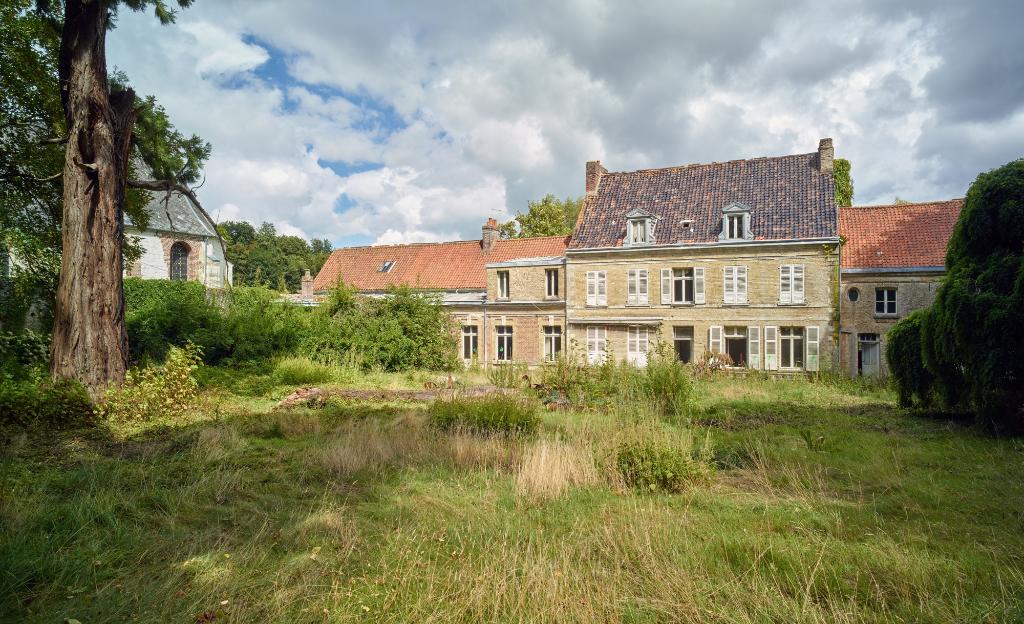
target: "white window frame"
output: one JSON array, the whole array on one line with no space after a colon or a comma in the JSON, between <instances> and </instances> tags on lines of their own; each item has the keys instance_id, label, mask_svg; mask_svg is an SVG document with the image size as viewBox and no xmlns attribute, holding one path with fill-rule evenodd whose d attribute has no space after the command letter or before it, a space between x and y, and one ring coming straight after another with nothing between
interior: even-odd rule
<instances>
[{"instance_id":1,"label":"white window frame","mask_svg":"<svg viewBox=\"0 0 1024 624\"><path fill-rule=\"evenodd\" d=\"M550 299L557 299L559 296L559 272L557 268L552 269L545 269L546 291L546 297Z\"/></svg>"},{"instance_id":2,"label":"white window frame","mask_svg":"<svg viewBox=\"0 0 1024 624\"><path fill-rule=\"evenodd\" d=\"M603 364L607 355L607 328L603 326L588 326L586 343L587 353L587 360L589 364Z\"/></svg>"},{"instance_id":3,"label":"white window frame","mask_svg":"<svg viewBox=\"0 0 1024 624\"><path fill-rule=\"evenodd\" d=\"M807 326L805 329L805 347L806 351L805 358L805 370L814 372L819 370L820 366L820 330L818 326Z\"/></svg>"},{"instance_id":4,"label":"white window frame","mask_svg":"<svg viewBox=\"0 0 1024 624\"><path fill-rule=\"evenodd\" d=\"M647 218L639 218L637 219L629 219L627 222L627 246L641 246L650 244L651 234L651 219Z\"/></svg>"},{"instance_id":5,"label":"white window frame","mask_svg":"<svg viewBox=\"0 0 1024 624\"><path fill-rule=\"evenodd\" d=\"M632 325L627 327L627 360L629 363L639 367L645 367L647 364L647 357L649 350L649 327L642 325Z\"/></svg>"},{"instance_id":6,"label":"white window frame","mask_svg":"<svg viewBox=\"0 0 1024 624\"><path fill-rule=\"evenodd\" d=\"M789 264L780 266L780 281L779 300L780 304L804 304L805 280L805 276L804 265L800 264Z\"/></svg>"},{"instance_id":7,"label":"white window frame","mask_svg":"<svg viewBox=\"0 0 1024 624\"><path fill-rule=\"evenodd\" d=\"M784 326L779 328L779 370L803 370L806 366L806 332L804 327L798 326ZM798 353L801 360L801 365L795 365L795 359ZM799 350L794 347L798 338L801 344ZM789 365L784 362L788 355ZM794 332L799 331L799 335L794 335Z\"/></svg>"},{"instance_id":8,"label":"white window frame","mask_svg":"<svg viewBox=\"0 0 1024 624\"><path fill-rule=\"evenodd\" d=\"M662 304L669 305L694 305L704 303L704 267L673 267L662 269L661 279L662 289ZM688 281L692 282L692 292L693 296L691 301L686 300L686 285ZM682 299L676 299L676 283L681 283ZM686 276L688 271L690 275Z\"/></svg>"},{"instance_id":9,"label":"white window frame","mask_svg":"<svg viewBox=\"0 0 1024 624\"><path fill-rule=\"evenodd\" d=\"M898 289L895 287L877 287L875 290L875 316L883 316L890 317L897 316L898 312ZM883 306L883 311L879 313L878 308L880 302ZM890 304L893 311L889 313ZM888 297L891 292L891 299Z\"/></svg>"},{"instance_id":10,"label":"white window frame","mask_svg":"<svg viewBox=\"0 0 1024 624\"><path fill-rule=\"evenodd\" d=\"M765 370L778 370L779 366L778 353L778 327L772 326L764 326L764 348Z\"/></svg>"},{"instance_id":11,"label":"white window frame","mask_svg":"<svg viewBox=\"0 0 1024 624\"><path fill-rule=\"evenodd\" d=\"M514 354L514 330L512 326L508 325L499 325L495 327L495 362L512 362ZM506 342L508 348L503 350L499 348Z\"/></svg>"},{"instance_id":12,"label":"white window frame","mask_svg":"<svg viewBox=\"0 0 1024 624\"><path fill-rule=\"evenodd\" d=\"M711 326L709 329L709 345L708 349L711 353L720 354L724 353L724 330L723 326Z\"/></svg>"},{"instance_id":13,"label":"white window frame","mask_svg":"<svg viewBox=\"0 0 1024 624\"><path fill-rule=\"evenodd\" d=\"M724 266L723 273L723 304L747 304L747 267L742 265Z\"/></svg>"},{"instance_id":14,"label":"white window frame","mask_svg":"<svg viewBox=\"0 0 1024 624\"><path fill-rule=\"evenodd\" d=\"M477 325L462 325L462 352L463 360L468 362L477 358L479 353L479 329ZM468 339L473 348L471 353L468 356L466 352L467 340Z\"/></svg>"},{"instance_id":15,"label":"white window frame","mask_svg":"<svg viewBox=\"0 0 1024 624\"><path fill-rule=\"evenodd\" d=\"M722 336L722 353L728 354L728 339L740 339L747 342L747 346L746 361L742 364L734 361L731 367L740 368L750 368L750 359L749 330L743 326L732 325L723 327ZM734 330L732 332L728 331L730 329Z\"/></svg>"},{"instance_id":16,"label":"white window frame","mask_svg":"<svg viewBox=\"0 0 1024 624\"><path fill-rule=\"evenodd\" d=\"M586 275L587 285L587 306L603 306L607 305L607 275L606 271L588 271Z\"/></svg>"},{"instance_id":17,"label":"white window frame","mask_svg":"<svg viewBox=\"0 0 1024 624\"><path fill-rule=\"evenodd\" d=\"M627 305L634 306L644 306L649 305L648 286L648 273L647 269L629 269L627 276Z\"/></svg>"},{"instance_id":18,"label":"white window frame","mask_svg":"<svg viewBox=\"0 0 1024 624\"><path fill-rule=\"evenodd\" d=\"M545 362L554 362L562 350L562 327L557 325L547 325L543 327L543 353Z\"/></svg>"},{"instance_id":19,"label":"white window frame","mask_svg":"<svg viewBox=\"0 0 1024 624\"><path fill-rule=\"evenodd\" d=\"M498 290L498 299L510 299L510 272L507 270L497 270Z\"/></svg>"},{"instance_id":20,"label":"white window frame","mask_svg":"<svg viewBox=\"0 0 1024 624\"><path fill-rule=\"evenodd\" d=\"M759 370L761 366L760 326L748 326L748 347L747 351L748 365L749 369Z\"/></svg>"},{"instance_id":21,"label":"white window frame","mask_svg":"<svg viewBox=\"0 0 1024 624\"><path fill-rule=\"evenodd\" d=\"M722 213L722 228L718 239L723 242L735 241L752 240L753 236L751 228L751 222L750 207L738 202L733 202L723 208Z\"/></svg>"}]
</instances>

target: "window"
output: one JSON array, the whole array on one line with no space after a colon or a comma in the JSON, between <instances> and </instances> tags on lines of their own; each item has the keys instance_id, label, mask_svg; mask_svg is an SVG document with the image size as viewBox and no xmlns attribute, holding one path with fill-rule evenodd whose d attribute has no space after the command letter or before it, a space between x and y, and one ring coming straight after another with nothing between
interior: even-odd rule
<instances>
[{"instance_id":1,"label":"window","mask_svg":"<svg viewBox=\"0 0 1024 624\"><path fill-rule=\"evenodd\" d=\"M673 270L672 281L673 303L694 303L694 277L692 268L678 268Z\"/></svg>"},{"instance_id":2,"label":"window","mask_svg":"<svg viewBox=\"0 0 1024 624\"><path fill-rule=\"evenodd\" d=\"M692 361L693 353L693 326L675 326L673 330L674 351L678 360L684 363L688 363Z\"/></svg>"},{"instance_id":3,"label":"window","mask_svg":"<svg viewBox=\"0 0 1024 624\"><path fill-rule=\"evenodd\" d=\"M628 275L627 305L648 305L648 273L646 269L629 269Z\"/></svg>"},{"instance_id":4,"label":"window","mask_svg":"<svg viewBox=\"0 0 1024 624\"><path fill-rule=\"evenodd\" d=\"M725 353L728 354L734 366L742 367L747 365L747 345L748 333L746 327L729 326L724 328Z\"/></svg>"},{"instance_id":5,"label":"window","mask_svg":"<svg viewBox=\"0 0 1024 624\"><path fill-rule=\"evenodd\" d=\"M643 367L647 365L647 355L649 344L648 326L629 326L627 329L627 360L632 364L636 366Z\"/></svg>"},{"instance_id":6,"label":"window","mask_svg":"<svg viewBox=\"0 0 1024 624\"><path fill-rule=\"evenodd\" d=\"M728 226L727 238L732 239L738 239L743 237L743 217L740 215L727 216L727 228Z\"/></svg>"},{"instance_id":7,"label":"window","mask_svg":"<svg viewBox=\"0 0 1024 624\"><path fill-rule=\"evenodd\" d=\"M875 315L897 315L897 289L893 288L877 288L875 302Z\"/></svg>"},{"instance_id":8,"label":"window","mask_svg":"<svg viewBox=\"0 0 1024 624\"><path fill-rule=\"evenodd\" d=\"M628 240L628 245L643 245L648 243L648 220L644 219L636 219L628 221L628 229L629 233Z\"/></svg>"},{"instance_id":9,"label":"window","mask_svg":"<svg viewBox=\"0 0 1024 624\"><path fill-rule=\"evenodd\" d=\"M859 299L860 293L859 289L855 287L851 287L848 291L848 297L849 301L856 303Z\"/></svg>"},{"instance_id":10,"label":"window","mask_svg":"<svg viewBox=\"0 0 1024 624\"><path fill-rule=\"evenodd\" d=\"M510 326L496 326L496 341L497 345L496 360L500 362L511 362L513 357L513 328Z\"/></svg>"},{"instance_id":11,"label":"window","mask_svg":"<svg viewBox=\"0 0 1024 624\"><path fill-rule=\"evenodd\" d=\"M684 268L662 269L662 304L703 304L705 300L704 291L704 267L695 267L693 268Z\"/></svg>"},{"instance_id":12,"label":"window","mask_svg":"<svg viewBox=\"0 0 1024 624\"><path fill-rule=\"evenodd\" d=\"M729 304L743 304L747 302L747 266L728 266L724 268L724 303Z\"/></svg>"},{"instance_id":13,"label":"window","mask_svg":"<svg viewBox=\"0 0 1024 624\"><path fill-rule=\"evenodd\" d=\"M509 273L508 271L497 271L498 283L498 299L508 299L510 296Z\"/></svg>"},{"instance_id":14,"label":"window","mask_svg":"<svg viewBox=\"0 0 1024 624\"><path fill-rule=\"evenodd\" d=\"M562 328L557 325L544 325L544 362L553 362L558 358L558 354L562 352Z\"/></svg>"},{"instance_id":15,"label":"window","mask_svg":"<svg viewBox=\"0 0 1024 624\"><path fill-rule=\"evenodd\" d=\"M546 298L558 298L559 294L559 290L558 269L548 269L545 271L546 279Z\"/></svg>"},{"instance_id":16,"label":"window","mask_svg":"<svg viewBox=\"0 0 1024 624\"><path fill-rule=\"evenodd\" d=\"M752 240L753 236L750 227L750 207L738 202L733 202L723 208L722 227L719 239L725 241L733 241Z\"/></svg>"},{"instance_id":17,"label":"window","mask_svg":"<svg viewBox=\"0 0 1024 624\"><path fill-rule=\"evenodd\" d=\"M780 293L779 300L781 304L800 304L804 302L804 265L782 265L780 268Z\"/></svg>"},{"instance_id":18,"label":"window","mask_svg":"<svg viewBox=\"0 0 1024 624\"><path fill-rule=\"evenodd\" d=\"M587 282L587 306L598 306L607 305L607 294L606 271L589 271L586 276Z\"/></svg>"},{"instance_id":19,"label":"window","mask_svg":"<svg viewBox=\"0 0 1024 624\"><path fill-rule=\"evenodd\" d=\"M786 369L799 369L804 367L804 328L800 327L779 327L781 368Z\"/></svg>"},{"instance_id":20,"label":"window","mask_svg":"<svg viewBox=\"0 0 1024 624\"><path fill-rule=\"evenodd\" d=\"M170 257L169 278L172 280L184 280L188 279L188 274L189 246L185 243L180 241L173 244L170 251Z\"/></svg>"},{"instance_id":21,"label":"window","mask_svg":"<svg viewBox=\"0 0 1024 624\"><path fill-rule=\"evenodd\" d=\"M462 355L463 359L468 361L476 359L478 352L478 327L474 325L467 325L462 327Z\"/></svg>"},{"instance_id":22,"label":"window","mask_svg":"<svg viewBox=\"0 0 1024 624\"><path fill-rule=\"evenodd\" d=\"M382 273L386 273L390 272L396 263L396 261L392 260L385 260L378 271Z\"/></svg>"},{"instance_id":23,"label":"window","mask_svg":"<svg viewBox=\"0 0 1024 624\"><path fill-rule=\"evenodd\" d=\"M648 245L654 243L654 229L656 221L655 216L641 209L634 209L625 214L626 224L626 234L623 242L624 246L635 246Z\"/></svg>"},{"instance_id":24,"label":"window","mask_svg":"<svg viewBox=\"0 0 1024 624\"><path fill-rule=\"evenodd\" d=\"M603 363L606 356L607 344L606 331L606 327L596 327L592 326L587 328L587 357L588 363L595 364Z\"/></svg>"}]
</instances>

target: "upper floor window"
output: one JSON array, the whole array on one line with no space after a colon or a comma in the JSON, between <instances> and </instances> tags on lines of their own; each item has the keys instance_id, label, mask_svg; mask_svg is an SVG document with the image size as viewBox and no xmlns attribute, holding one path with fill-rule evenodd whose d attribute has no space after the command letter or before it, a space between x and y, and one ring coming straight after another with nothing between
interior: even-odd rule
<instances>
[{"instance_id":1,"label":"upper floor window","mask_svg":"<svg viewBox=\"0 0 1024 624\"><path fill-rule=\"evenodd\" d=\"M705 300L704 267L687 267L683 268L662 269L662 304L703 304Z\"/></svg>"},{"instance_id":2,"label":"upper floor window","mask_svg":"<svg viewBox=\"0 0 1024 624\"><path fill-rule=\"evenodd\" d=\"M652 214L640 209L633 209L626 214L627 231L624 243L627 246L635 246L652 244L654 241L654 234L655 218Z\"/></svg>"},{"instance_id":3,"label":"upper floor window","mask_svg":"<svg viewBox=\"0 0 1024 624\"><path fill-rule=\"evenodd\" d=\"M586 276L587 284L587 306L598 306L607 305L607 280L605 271L588 271Z\"/></svg>"},{"instance_id":4,"label":"upper floor window","mask_svg":"<svg viewBox=\"0 0 1024 624\"><path fill-rule=\"evenodd\" d=\"M648 273L646 269L629 269L628 276L627 305L648 305L649 301L648 292Z\"/></svg>"},{"instance_id":5,"label":"upper floor window","mask_svg":"<svg viewBox=\"0 0 1024 624\"><path fill-rule=\"evenodd\" d=\"M738 202L733 202L723 208L722 227L720 236L720 240L724 241L735 240L753 240L753 235L751 229L751 224L750 207Z\"/></svg>"},{"instance_id":6,"label":"upper floor window","mask_svg":"<svg viewBox=\"0 0 1024 624\"><path fill-rule=\"evenodd\" d=\"M782 265L780 268L780 291L779 300L781 304L800 304L804 302L804 265Z\"/></svg>"},{"instance_id":7,"label":"upper floor window","mask_svg":"<svg viewBox=\"0 0 1024 624\"><path fill-rule=\"evenodd\" d=\"M497 271L498 285L498 298L503 299L508 299L510 296L510 280L508 271Z\"/></svg>"},{"instance_id":8,"label":"upper floor window","mask_svg":"<svg viewBox=\"0 0 1024 624\"><path fill-rule=\"evenodd\" d=\"M184 280L188 279L188 265L190 249L186 243L180 241L173 244L170 250L170 255L169 278L172 280Z\"/></svg>"},{"instance_id":9,"label":"upper floor window","mask_svg":"<svg viewBox=\"0 0 1024 624\"><path fill-rule=\"evenodd\" d=\"M559 294L559 290L558 269L548 269L545 271L546 279L546 298L558 298Z\"/></svg>"},{"instance_id":10,"label":"upper floor window","mask_svg":"<svg viewBox=\"0 0 1024 624\"><path fill-rule=\"evenodd\" d=\"M396 263L396 261L390 260L385 260L378 271L382 273L386 273L390 272Z\"/></svg>"},{"instance_id":11,"label":"upper floor window","mask_svg":"<svg viewBox=\"0 0 1024 624\"><path fill-rule=\"evenodd\" d=\"M724 268L724 294L723 301L727 304L743 304L747 303L747 266L728 266Z\"/></svg>"},{"instance_id":12,"label":"upper floor window","mask_svg":"<svg viewBox=\"0 0 1024 624\"><path fill-rule=\"evenodd\" d=\"M877 288L875 300L875 315L897 315L897 288Z\"/></svg>"}]
</instances>

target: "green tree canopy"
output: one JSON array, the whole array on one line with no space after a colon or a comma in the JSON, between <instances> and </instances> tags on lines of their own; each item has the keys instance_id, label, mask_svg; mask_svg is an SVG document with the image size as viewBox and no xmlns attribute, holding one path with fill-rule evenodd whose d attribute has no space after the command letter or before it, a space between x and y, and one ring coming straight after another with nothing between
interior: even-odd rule
<instances>
[{"instance_id":1,"label":"green tree canopy","mask_svg":"<svg viewBox=\"0 0 1024 624\"><path fill-rule=\"evenodd\" d=\"M563 201L551 194L547 194L543 199L528 202L528 212L520 213L511 221L505 223L500 226L500 231L503 238L520 238L527 237L568 235L572 233L580 210L582 206L582 198L567 197Z\"/></svg>"},{"instance_id":2,"label":"green tree canopy","mask_svg":"<svg viewBox=\"0 0 1024 624\"><path fill-rule=\"evenodd\" d=\"M849 160L840 158L834 160L833 165L833 174L835 185L835 191L836 201L839 206L851 206L853 201L854 192L853 182L851 176L851 165Z\"/></svg>"},{"instance_id":3,"label":"green tree canopy","mask_svg":"<svg viewBox=\"0 0 1024 624\"><path fill-rule=\"evenodd\" d=\"M327 239L314 239L309 242L297 236L278 234L272 223L263 223L257 228L245 221L228 221L217 226L225 241L227 259L234 264L234 280L236 285L264 286L294 293L300 289L302 276L307 269L314 275L319 271L332 251L332 244Z\"/></svg>"}]
</instances>

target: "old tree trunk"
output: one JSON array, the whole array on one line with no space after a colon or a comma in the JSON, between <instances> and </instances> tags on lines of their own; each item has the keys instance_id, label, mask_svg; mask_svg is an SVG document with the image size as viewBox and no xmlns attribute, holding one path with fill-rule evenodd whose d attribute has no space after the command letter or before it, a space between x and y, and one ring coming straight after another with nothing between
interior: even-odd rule
<instances>
[{"instance_id":1,"label":"old tree trunk","mask_svg":"<svg viewBox=\"0 0 1024 624\"><path fill-rule=\"evenodd\" d=\"M124 300L122 276L123 204L130 137L134 119L134 95L130 90L110 94L104 46L110 13L100 0L67 0L59 60L59 78L68 131L68 138L63 177L62 260L55 309L51 371L54 377L76 379L83 383L95 399L110 383L122 383L128 362L128 344L124 321Z\"/></svg>"}]
</instances>

